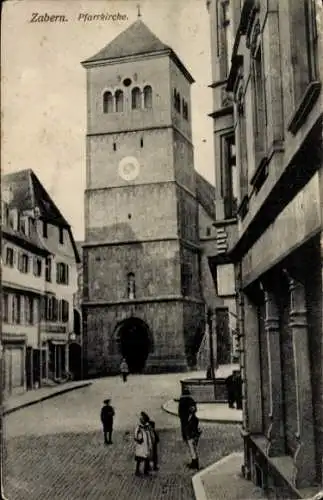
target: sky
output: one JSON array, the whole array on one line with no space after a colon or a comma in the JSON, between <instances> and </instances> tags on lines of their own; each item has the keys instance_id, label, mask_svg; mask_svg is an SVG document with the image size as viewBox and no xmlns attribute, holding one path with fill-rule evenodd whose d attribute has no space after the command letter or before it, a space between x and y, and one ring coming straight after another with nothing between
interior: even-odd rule
<instances>
[{"instance_id":1,"label":"sky","mask_svg":"<svg viewBox=\"0 0 323 500\"><path fill-rule=\"evenodd\" d=\"M1 142L1 165L3 174L28 168L32 168L71 226L76 240L84 240L85 145L86 123L86 73L80 62L95 54L137 19L138 0L36 0L7 0L3 6L1 48L2 83L1 90L2 129ZM207 180L214 183L212 120L208 115L212 110L211 71L209 21L205 0L140 0L140 9L143 22L166 44L171 46L197 81L192 86L192 118L195 167ZM126 20L107 20L88 22L78 20L79 14L114 14L119 13L126 16ZM34 13L42 16L55 14L67 16L68 22L30 22Z\"/></svg>"}]
</instances>

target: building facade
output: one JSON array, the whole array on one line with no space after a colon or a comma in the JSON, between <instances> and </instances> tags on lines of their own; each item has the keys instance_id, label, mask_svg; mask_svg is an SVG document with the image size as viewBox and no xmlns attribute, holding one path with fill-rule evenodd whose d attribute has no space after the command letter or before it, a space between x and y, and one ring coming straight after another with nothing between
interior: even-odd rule
<instances>
[{"instance_id":1,"label":"building facade","mask_svg":"<svg viewBox=\"0 0 323 500\"><path fill-rule=\"evenodd\" d=\"M3 294L3 331L13 335L25 335L26 341L25 358L22 362L24 384L29 390L50 380L60 381L69 377L69 347L74 338L73 296L77 289L77 280L76 263L79 259L70 227L57 208L32 170L24 170L3 176L2 183L6 199L6 227L3 234L3 259L4 265L3 286L8 295ZM10 362L13 368L15 359L7 360L7 371ZM12 294L16 288L18 293ZM6 342L5 335L2 342Z\"/></svg>"},{"instance_id":2,"label":"building facade","mask_svg":"<svg viewBox=\"0 0 323 500\"><path fill-rule=\"evenodd\" d=\"M223 103L214 117L218 124L222 114L230 124L235 157L222 155L216 169L219 197L223 199L224 219L233 214L226 207L225 197L235 201L236 219L226 237L227 245L226 258L235 265L242 373L244 381L243 435L245 450L245 475L278 498L300 498L308 493L307 489L322 486L323 441L322 298L322 100L321 88L323 64L321 31L322 5L314 0L294 1L233 1L208 1L212 31L212 58L216 67L226 68L214 85L214 91L228 100L228 110ZM217 154L224 151L218 142Z\"/></svg>"},{"instance_id":3,"label":"building facade","mask_svg":"<svg viewBox=\"0 0 323 500\"><path fill-rule=\"evenodd\" d=\"M45 289L44 271L46 258L50 255L48 251L41 243L37 236L33 219L25 213L18 223L18 210L9 210L8 202L4 201L5 195L3 195L2 204L2 323L3 367L2 388L5 396L18 393L34 387L40 382L40 314L41 302Z\"/></svg>"},{"instance_id":4,"label":"building facade","mask_svg":"<svg viewBox=\"0 0 323 500\"><path fill-rule=\"evenodd\" d=\"M202 286L202 252L199 235L199 207L197 181L194 165L191 124L191 106L190 87L194 80L172 49L164 45L139 19L100 52L83 63L87 73L87 188L85 194L85 241L83 247L84 294L83 299L84 346L88 374L112 373L118 371L122 355L126 357L131 371L155 371L184 370L195 365L197 351L205 330L205 303ZM212 228L212 214L206 212L209 219Z\"/></svg>"}]
</instances>

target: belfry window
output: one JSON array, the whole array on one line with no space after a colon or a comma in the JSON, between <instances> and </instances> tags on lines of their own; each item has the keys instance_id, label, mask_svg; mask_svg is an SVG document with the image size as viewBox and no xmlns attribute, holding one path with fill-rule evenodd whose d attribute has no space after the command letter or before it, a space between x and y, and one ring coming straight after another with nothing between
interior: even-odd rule
<instances>
[{"instance_id":1,"label":"belfry window","mask_svg":"<svg viewBox=\"0 0 323 500\"><path fill-rule=\"evenodd\" d=\"M111 92L108 91L104 93L103 98L103 112L106 113L112 113L113 111L113 97Z\"/></svg>"},{"instance_id":2,"label":"belfry window","mask_svg":"<svg viewBox=\"0 0 323 500\"><path fill-rule=\"evenodd\" d=\"M115 99L116 107L115 105L116 112L123 112L124 110L124 96L123 91L119 90L118 89L115 93Z\"/></svg>"},{"instance_id":3,"label":"belfry window","mask_svg":"<svg viewBox=\"0 0 323 500\"><path fill-rule=\"evenodd\" d=\"M135 287L135 277L134 273L130 272L127 276L127 291L128 299L132 300L135 299L136 292Z\"/></svg>"},{"instance_id":4,"label":"belfry window","mask_svg":"<svg viewBox=\"0 0 323 500\"><path fill-rule=\"evenodd\" d=\"M183 98L183 103L182 108L183 118L186 120L188 120L188 104Z\"/></svg>"},{"instance_id":5,"label":"belfry window","mask_svg":"<svg viewBox=\"0 0 323 500\"><path fill-rule=\"evenodd\" d=\"M175 109L179 112L181 111L181 99L180 94L175 88L174 90L174 105Z\"/></svg>"},{"instance_id":6,"label":"belfry window","mask_svg":"<svg viewBox=\"0 0 323 500\"><path fill-rule=\"evenodd\" d=\"M144 107L145 109L149 109L152 108L152 90L151 86L145 86L143 91L144 97Z\"/></svg>"},{"instance_id":7,"label":"belfry window","mask_svg":"<svg viewBox=\"0 0 323 500\"><path fill-rule=\"evenodd\" d=\"M141 107L141 92L139 88L137 87L136 87L132 89L132 109L140 109Z\"/></svg>"}]
</instances>

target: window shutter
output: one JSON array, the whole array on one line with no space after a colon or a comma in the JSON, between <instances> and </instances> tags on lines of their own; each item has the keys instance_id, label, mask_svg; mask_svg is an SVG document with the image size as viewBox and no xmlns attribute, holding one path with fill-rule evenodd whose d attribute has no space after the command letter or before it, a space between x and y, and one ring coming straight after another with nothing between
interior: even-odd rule
<instances>
[{"instance_id":1,"label":"window shutter","mask_svg":"<svg viewBox=\"0 0 323 500\"><path fill-rule=\"evenodd\" d=\"M69 267L70 266L66 265L66 285L70 284L69 283Z\"/></svg>"},{"instance_id":2,"label":"window shutter","mask_svg":"<svg viewBox=\"0 0 323 500\"><path fill-rule=\"evenodd\" d=\"M59 283L60 283L60 267L59 269L60 264L57 263L56 266L56 282Z\"/></svg>"}]
</instances>

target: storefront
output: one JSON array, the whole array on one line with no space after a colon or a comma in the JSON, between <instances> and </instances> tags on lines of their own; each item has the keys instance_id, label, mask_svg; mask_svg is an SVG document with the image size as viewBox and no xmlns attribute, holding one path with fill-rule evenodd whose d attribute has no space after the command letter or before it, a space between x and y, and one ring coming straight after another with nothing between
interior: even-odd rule
<instances>
[{"instance_id":1,"label":"storefront","mask_svg":"<svg viewBox=\"0 0 323 500\"><path fill-rule=\"evenodd\" d=\"M49 378L56 380L60 380L66 378L68 370L68 344L63 340L51 340L48 345L48 349L49 359L48 364Z\"/></svg>"}]
</instances>

